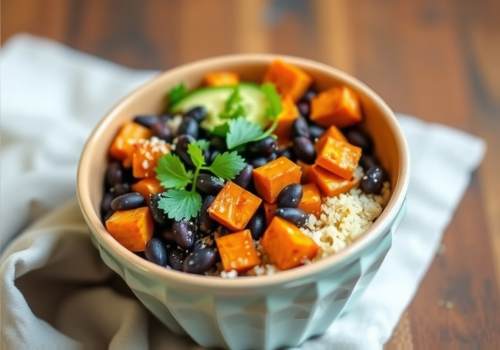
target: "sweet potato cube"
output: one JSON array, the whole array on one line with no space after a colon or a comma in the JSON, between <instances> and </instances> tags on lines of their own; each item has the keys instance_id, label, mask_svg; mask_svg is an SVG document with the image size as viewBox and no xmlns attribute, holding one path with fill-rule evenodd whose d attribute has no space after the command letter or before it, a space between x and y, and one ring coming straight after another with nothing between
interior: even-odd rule
<instances>
[{"instance_id":1,"label":"sweet potato cube","mask_svg":"<svg viewBox=\"0 0 500 350\"><path fill-rule=\"evenodd\" d=\"M157 175L155 171L158 161L162 156L170 151L169 146L163 141L156 138L149 140L140 140L134 145L134 149L132 155L132 171L134 178L153 178Z\"/></svg>"},{"instance_id":2,"label":"sweet potato cube","mask_svg":"<svg viewBox=\"0 0 500 350\"><path fill-rule=\"evenodd\" d=\"M140 207L140 208L122 211L116 211L110 218L106 220L105 225L108 231L118 242L131 251L136 252L144 251L146 245L153 235L154 224L148 207Z\"/></svg>"},{"instance_id":3,"label":"sweet potato cube","mask_svg":"<svg viewBox=\"0 0 500 350\"><path fill-rule=\"evenodd\" d=\"M318 151L316 160L316 164L337 175L345 179L351 179L360 159L362 152L361 148L357 147L346 142L340 141L329 137Z\"/></svg>"},{"instance_id":4,"label":"sweet potato cube","mask_svg":"<svg viewBox=\"0 0 500 350\"><path fill-rule=\"evenodd\" d=\"M293 184L300 183L302 171L299 166L285 157L281 157L253 170L253 177L255 186L258 193L267 203L274 203L276 200L278 195L282 189L288 185Z\"/></svg>"},{"instance_id":5,"label":"sweet potato cube","mask_svg":"<svg viewBox=\"0 0 500 350\"><path fill-rule=\"evenodd\" d=\"M151 131L147 128L143 126L133 122L128 122L122 126L120 130L115 138L112 143L109 151L110 155L114 158L122 161L125 167L130 167L132 160L132 154L134 150L134 144L139 140L144 139L148 139L151 135Z\"/></svg>"},{"instance_id":6,"label":"sweet potato cube","mask_svg":"<svg viewBox=\"0 0 500 350\"><path fill-rule=\"evenodd\" d=\"M357 185L359 181L359 179L354 178L347 180L336 175L328 171L317 165L313 165L311 169L310 176L311 180L316 184L324 195L329 196L335 196L348 191Z\"/></svg>"},{"instance_id":7,"label":"sweet potato cube","mask_svg":"<svg viewBox=\"0 0 500 350\"><path fill-rule=\"evenodd\" d=\"M323 133L320 138L316 141L315 146L317 152L323 147L326 141L329 137L340 141L347 142L346 138L343 134L337 127L332 125Z\"/></svg>"},{"instance_id":8,"label":"sweet potato cube","mask_svg":"<svg viewBox=\"0 0 500 350\"><path fill-rule=\"evenodd\" d=\"M272 204L264 202L263 206L264 208L264 215L266 220L266 224L269 225L273 218L274 218L276 209L277 209L277 204Z\"/></svg>"},{"instance_id":9,"label":"sweet potato cube","mask_svg":"<svg viewBox=\"0 0 500 350\"><path fill-rule=\"evenodd\" d=\"M215 199L208 209L208 212L211 218L226 227L232 230L240 230L244 229L261 204L262 200L250 192L230 181L228 181L223 188L217 195Z\"/></svg>"},{"instance_id":10,"label":"sweet potato cube","mask_svg":"<svg viewBox=\"0 0 500 350\"><path fill-rule=\"evenodd\" d=\"M265 74L264 81L274 83L279 93L283 96L289 95L296 102L305 92L313 80L307 73L297 67L296 67L279 59L272 62Z\"/></svg>"},{"instance_id":11,"label":"sweet potato cube","mask_svg":"<svg viewBox=\"0 0 500 350\"><path fill-rule=\"evenodd\" d=\"M279 269L284 270L292 268L303 264L305 260L313 259L316 255L318 251L318 247L311 237L306 235L297 227L291 223L279 217L274 217L271 223L265 231L262 241L263 248L268 255L272 263L276 265Z\"/></svg>"},{"instance_id":12,"label":"sweet potato cube","mask_svg":"<svg viewBox=\"0 0 500 350\"><path fill-rule=\"evenodd\" d=\"M300 167L302 172L301 182L304 183L306 183L310 181L309 178L310 172L312 165L299 160L297 163Z\"/></svg>"},{"instance_id":13,"label":"sweet potato cube","mask_svg":"<svg viewBox=\"0 0 500 350\"><path fill-rule=\"evenodd\" d=\"M236 73L227 71L221 71L219 72L212 72L205 75L204 81L207 86L231 86L239 84L239 77Z\"/></svg>"},{"instance_id":14,"label":"sweet potato cube","mask_svg":"<svg viewBox=\"0 0 500 350\"><path fill-rule=\"evenodd\" d=\"M224 270L227 271L235 270L239 272L242 272L252 268L255 266L260 264L260 259L253 241L250 230L246 230L230 234L216 238L216 243L221 259Z\"/></svg>"},{"instance_id":15,"label":"sweet potato cube","mask_svg":"<svg viewBox=\"0 0 500 350\"><path fill-rule=\"evenodd\" d=\"M316 216L319 216L321 212L321 195L319 190L315 183L310 183L303 186L303 195L298 207L303 210L307 213L312 214Z\"/></svg>"},{"instance_id":16,"label":"sweet potato cube","mask_svg":"<svg viewBox=\"0 0 500 350\"><path fill-rule=\"evenodd\" d=\"M132 185L132 191L140 193L144 198L149 199L151 195L153 195L159 193L164 192L164 190L160 183L157 179L153 178L145 178L137 182Z\"/></svg>"},{"instance_id":17,"label":"sweet potato cube","mask_svg":"<svg viewBox=\"0 0 500 350\"><path fill-rule=\"evenodd\" d=\"M339 127L346 127L358 123L362 120L362 116L359 99L355 93L347 87L343 86L341 87L335 87L320 93L311 101L311 120L322 126L328 127L332 125Z\"/></svg>"},{"instance_id":18,"label":"sweet potato cube","mask_svg":"<svg viewBox=\"0 0 500 350\"><path fill-rule=\"evenodd\" d=\"M278 123L277 127L274 132L278 138L278 143L282 146L287 146L291 141L291 131L293 122L299 117L299 113L295 104L293 100L288 96L283 98L282 103L282 111L278 117Z\"/></svg>"}]
</instances>

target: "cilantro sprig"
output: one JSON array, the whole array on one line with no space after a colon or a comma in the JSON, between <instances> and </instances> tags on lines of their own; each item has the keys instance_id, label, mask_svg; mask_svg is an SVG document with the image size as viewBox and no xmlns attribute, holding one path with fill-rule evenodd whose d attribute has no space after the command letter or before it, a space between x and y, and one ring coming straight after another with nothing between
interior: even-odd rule
<instances>
[{"instance_id":1,"label":"cilantro sprig","mask_svg":"<svg viewBox=\"0 0 500 350\"><path fill-rule=\"evenodd\" d=\"M189 219L197 216L202 204L202 200L200 195L196 190L196 183L201 170L208 171L225 180L230 180L236 177L239 173L246 165L244 159L235 152L225 152L216 156L213 162L208 166L203 155L203 151L208 148L209 144L206 140L199 140L188 145L188 153L195 168L194 172L186 170L185 166L179 157L172 153L164 155L159 161L156 170L157 178L163 187L168 190L162 195L157 206L164 211L169 218L176 220Z\"/></svg>"},{"instance_id":2,"label":"cilantro sprig","mask_svg":"<svg viewBox=\"0 0 500 350\"><path fill-rule=\"evenodd\" d=\"M172 106L182 99L187 95L189 91L184 83L179 83L169 90L168 95L168 102L170 106Z\"/></svg>"}]
</instances>

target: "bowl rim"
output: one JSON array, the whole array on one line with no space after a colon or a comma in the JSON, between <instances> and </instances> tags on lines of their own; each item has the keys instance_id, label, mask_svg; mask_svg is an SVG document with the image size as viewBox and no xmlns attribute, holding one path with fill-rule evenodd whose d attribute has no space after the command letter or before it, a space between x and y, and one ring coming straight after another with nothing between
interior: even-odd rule
<instances>
[{"instance_id":1,"label":"bowl rim","mask_svg":"<svg viewBox=\"0 0 500 350\"><path fill-rule=\"evenodd\" d=\"M87 140L82 151L77 172L77 198L83 215L90 229L92 235L113 255L119 256L123 261L133 265L137 269L148 273L157 278L191 287L233 290L262 288L280 284L291 283L326 271L338 266L354 257L380 238L394 221L400 210L405 199L409 180L409 154L407 142L395 115L385 102L370 88L366 84L338 69L316 61L287 55L273 54L232 54L204 59L185 64L163 72L138 87L116 103L102 118L94 128ZM165 268L152 263L128 250L116 241L106 230L100 219L100 215L93 210L89 194L85 189L86 177L90 176L89 165L92 159L92 147L98 140L100 135L115 116L120 114L127 101L134 98L140 91L152 88L168 75L184 75L194 68L217 66L221 67L232 64L252 64L268 63L279 58L303 68L319 71L327 75L334 76L361 91L376 104L388 122L393 133L401 155L398 181L392 191L389 201L379 217L366 232L343 250L313 263L270 275L239 277L235 279L227 279L216 276L195 275Z\"/></svg>"}]
</instances>

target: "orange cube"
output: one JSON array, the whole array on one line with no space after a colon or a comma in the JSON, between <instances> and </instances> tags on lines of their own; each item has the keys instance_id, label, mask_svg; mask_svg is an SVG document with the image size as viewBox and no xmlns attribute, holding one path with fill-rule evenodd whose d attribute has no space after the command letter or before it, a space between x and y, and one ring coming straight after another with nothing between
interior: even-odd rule
<instances>
[{"instance_id":1,"label":"orange cube","mask_svg":"<svg viewBox=\"0 0 500 350\"><path fill-rule=\"evenodd\" d=\"M301 168L302 173L301 182L304 183L309 182L309 176L312 165L299 160L297 163Z\"/></svg>"},{"instance_id":2,"label":"orange cube","mask_svg":"<svg viewBox=\"0 0 500 350\"><path fill-rule=\"evenodd\" d=\"M240 230L244 229L259 207L262 201L259 197L230 181L229 180L218 194L208 209L209 216L214 220L232 230Z\"/></svg>"},{"instance_id":3,"label":"orange cube","mask_svg":"<svg viewBox=\"0 0 500 350\"><path fill-rule=\"evenodd\" d=\"M278 124L274 132L275 135L277 135L279 145L283 146L287 146L291 141L291 131L293 122L299 117L299 113L295 104L293 100L289 96L282 98L282 111L278 117Z\"/></svg>"},{"instance_id":4,"label":"orange cube","mask_svg":"<svg viewBox=\"0 0 500 350\"><path fill-rule=\"evenodd\" d=\"M110 155L114 158L122 161L123 165L126 167L130 167L132 160L132 154L134 150L134 144L139 140L144 139L148 139L152 135L151 131L147 128L143 126L133 122L128 122L122 126L120 130L115 138L112 143L109 151Z\"/></svg>"},{"instance_id":5,"label":"orange cube","mask_svg":"<svg viewBox=\"0 0 500 350\"><path fill-rule=\"evenodd\" d=\"M336 140L332 138L328 138L323 145L321 149L319 149L316 160L316 164L333 173L345 179L350 180L353 175L353 173L357 166L362 153L362 149L346 142Z\"/></svg>"},{"instance_id":6,"label":"orange cube","mask_svg":"<svg viewBox=\"0 0 500 350\"><path fill-rule=\"evenodd\" d=\"M359 123L362 119L361 109L359 100L356 94L348 87L343 86L341 87L335 87L320 93L311 101L311 120L322 126L328 127L332 125L339 127L344 127Z\"/></svg>"},{"instance_id":7,"label":"orange cube","mask_svg":"<svg viewBox=\"0 0 500 350\"><path fill-rule=\"evenodd\" d=\"M316 216L319 216L321 212L321 195L319 190L315 183L310 183L303 186L303 195L298 207L303 210L307 213L312 214Z\"/></svg>"},{"instance_id":8,"label":"orange cube","mask_svg":"<svg viewBox=\"0 0 500 350\"><path fill-rule=\"evenodd\" d=\"M105 225L109 233L123 246L133 252L142 252L153 235L154 224L148 207L140 207L140 208L122 211L115 211L110 218L106 220Z\"/></svg>"},{"instance_id":9,"label":"orange cube","mask_svg":"<svg viewBox=\"0 0 500 350\"><path fill-rule=\"evenodd\" d=\"M272 204L264 202L263 205L264 209L264 213L266 221L266 224L269 225L273 218L274 218L277 207L277 204Z\"/></svg>"},{"instance_id":10,"label":"orange cube","mask_svg":"<svg viewBox=\"0 0 500 350\"><path fill-rule=\"evenodd\" d=\"M132 155L132 164L133 176L136 178L154 178L156 175L156 169L158 161L162 156L170 151L170 148L164 141L157 138L153 138L150 140L140 140L134 145L134 149Z\"/></svg>"},{"instance_id":11,"label":"orange cube","mask_svg":"<svg viewBox=\"0 0 500 350\"><path fill-rule=\"evenodd\" d=\"M292 268L303 264L305 260L313 259L317 254L319 249L313 239L306 235L297 227L291 223L279 217L274 217L271 223L265 231L262 241L262 246L269 257L272 263L276 265L279 269L284 270Z\"/></svg>"},{"instance_id":12,"label":"orange cube","mask_svg":"<svg viewBox=\"0 0 500 350\"><path fill-rule=\"evenodd\" d=\"M266 73L265 74L264 81L274 83L279 93L283 96L289 95L296 102L305 92L312 82L312 78L301 69L279 59L277 59L271 63Z\"/></svg>"},{"instance_id":13,"label":"orange cube","mask_svg":"<svg viewBox=\"0 0 500 350\"><path fill-rule=\"evenodd\" d=\"M235 270L239 272L243 272L254 267L255 266L260 264L260 259L253 241L250 230L246 230L230 234L216 238L216 243L221 259L224 270L227 271Z\"/></svg>"},{"instance_id":14,"label":"orange cube","mask_svg":"<svg viewBox=\"0 0 500 350\"><path fill-rule=\"evenodd\" d=\"M315 147L317 152L323 147L326 141L329 137L340 141L347 142L346 138L343 134L337 127L332 125L332 126L327 129L316 142Z\"/></svg>"},{"instance_id":15,"label":"orange cube","mask_svg":"<svg viewBox=\"0 0 500 350\"><path fill-rule=\"evenodd\" d=\"M236 73L232 72L224 71L218 72L212 72L205 75L204 81L207 86L231 86L239 84L239 77Z\"/></svg>"},{"instance_id":16,"label":"orange cube","mask_svg":"<svg viewBox=\"0 0 500 350\"><path fill-rule=\"evenodd\" d=\"M310 177L312 181L316 184L324 195L329 196L335 196L348 191L357 185L360 180L355 178L348 180L340 177L328 171L317 165L313 165L311 169Z\"/></svg>"},{"instance_id":17,"label":"orange cube","mask_svg":"<svg viewBox=\"0 0 500 350\"><path fill-rule=\"evenodd\" d=\"M132 185L132 191L140 193L144 198L149 199L151 195L157 194L163 192L164 192L164 190L160 183L157 179L153 178L146 178L137 182Z\"/></svg>"},{"instance_id":18,"label":"orange cube","mask_svg":"<svg viewBox=\"0 0 500 350\"><path fill-rule=\"evenodd\" d=\"M285 157L281 157L253 170L253 176L255 187L260 196L268 203L274 203L276 200L278 195L283 188L291 184L299 184L301 179L302 172L299 166Z\"/></svg>"}]
</instances>

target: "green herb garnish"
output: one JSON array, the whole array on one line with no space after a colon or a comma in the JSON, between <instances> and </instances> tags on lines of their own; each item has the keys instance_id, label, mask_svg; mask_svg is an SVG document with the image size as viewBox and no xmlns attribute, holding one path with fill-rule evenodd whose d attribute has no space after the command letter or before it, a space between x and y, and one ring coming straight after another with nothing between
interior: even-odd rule
<instances>
[{"instance_id":1,"label":"green herb garnish","mask_svg":"<svg viewBox=\"0 0 500 350\"><path fill-rule=\"evenodd\" d=\"M187 170L181 160L177 155L171 154L164 155L159 161L156 170L157 178L161 184L168 191L161 196L158 205L170 218L178 221L184 219L189 219L197 216L202 204L200 194L196 192L196 185L199 174L203 170L212 172L215 175L225 180L232 180L246 165L244 159L235 152L226 152L217 156L209 167L207 165L202 151L207 148L209 144L206 140L199 140L188 145L188 153L195 167L194 173ZM191 186L189 190L185 189L189 185Z\"/></svg>"},{"instance_id":2,"label":"green herb garnish","mask_svg":"<svg viewBox=\"0 0 500 350\"><path fill-rule=\"evenodd\" d=\"M236 86L232 93L226 101L224 110L221 112L220 117L222 119L234 119L240 117L246 116L246 110L241 96L240 91L238 86Z\"/></svg>"},{"instance_id":3,"label":"green herb garnish","mask_svg":"<svg viewBox=\"0 0 500 350\"><path fill-rule=\"evenodd\" d=\"M189 91L188 90L184 83L179 83L169 90L168 95L168 101L170 106L174 105L181 100L187 95Z\"/></svg>"}]
</instances>

